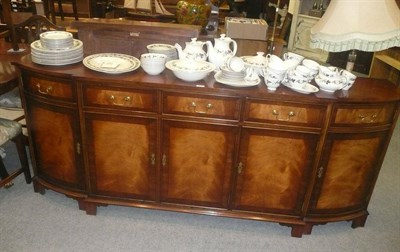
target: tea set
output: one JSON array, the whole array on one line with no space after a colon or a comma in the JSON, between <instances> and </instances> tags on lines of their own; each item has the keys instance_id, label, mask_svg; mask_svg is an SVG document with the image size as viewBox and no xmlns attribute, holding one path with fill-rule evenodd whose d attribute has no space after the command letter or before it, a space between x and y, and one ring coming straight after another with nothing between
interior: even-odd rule
<instances>
[{"instance_id":1,"label":"tea set","mask_svg":"<svg viewBox=\"0 0 400 252\"><path fill-rule=\"evenodd\" d=\"M160 73L166 68L171 70L177 78L191 82L200 80L204 78L212 72L215 72L214 78L217 82L228 85L238 87L246 87L258 85L263 78L268 90L274 91L282 84L297 92L308 94L316 92L320 90L331 93L341 89L346 90L350 89L356 78L354 74L346 70L335 67L324 66L315 61L293 52L287 52L282 55L282 58L272 54L266 54L259 52L251 56L236 56L237 48L237 42L223 34L218 38L214 38L214 44L210 41L200 41L193 37L191 41L185 42L184 49L180 44L159 46L160 50L155 50L155 45L149 45L148 48L152 48L152 51L141 56L142 67L148 74L155 75ZM165 47L169 48L169 57L159 56L166 53ZM176 58L171 58L171 51L177 52ZM149 70L150 66L154 67L157 70ZM317 87L310 83L314 80Z\"/></svg>"}]
</instances>

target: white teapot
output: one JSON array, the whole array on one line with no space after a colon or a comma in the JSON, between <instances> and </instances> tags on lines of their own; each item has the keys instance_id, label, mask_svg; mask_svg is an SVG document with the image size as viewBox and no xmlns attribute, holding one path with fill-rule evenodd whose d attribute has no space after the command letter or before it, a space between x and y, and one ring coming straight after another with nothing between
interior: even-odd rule
<instances>
[{"instance_id":1,"label":"white teapot","mask_svg":"<svg viewBox=\"0 0 400 252\"><path fill-rule=\"evenodd\" d=\"M208 56L208 54L203 48L203 47L206 43L207 42L197 41L197 38L192 38L190 42L185 42L185 49L182 49L181 44L180 46L177 42L175 45L176 50L177 48L179 59L184 60L184 59L195 60L199 60L206 61Z\"/></svg>"},{"instance_id":2,"label":"white teapot","mask_svg":"<svg viewBox=\"0 0 400 252\"><path fill-rule=\"evenodd\" d=\"M215 37L214 42L215 40L214 47L211 41L206 41L207 45L208 57L209 62L213 63L217 68L217 69L221 66L226 63L227 59L228 59L236 55L237 49L237 43L229 37L226 37L226 35L221 33L220 38L216 38Z\"/></svg>"}]
</instances>

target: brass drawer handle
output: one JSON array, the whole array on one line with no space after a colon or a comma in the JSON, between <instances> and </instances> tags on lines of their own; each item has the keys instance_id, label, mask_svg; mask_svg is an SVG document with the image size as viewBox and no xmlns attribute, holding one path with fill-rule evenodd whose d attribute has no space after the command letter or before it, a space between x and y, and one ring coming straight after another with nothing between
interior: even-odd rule
<instances>
[{"instance_id":1,"label":"brass drawer handle","mask_svg":"<svg viewBox=\"0 0 400 252\"><path fill-rule=\"evenodd\" d=\"M290 121L293 116L294 118L295 114L293 111L289 111L287 115L287 118L279 118L279 114L280 114L278 110L274 109L273 108L272 114L275 116L276 120L283 121Z\"/></svg>"},{"instance_id":2,"label":"brass drawer handle","mask_svg":"<svg viewBox=\"0 0 400 252\"><path fill-rule=\"evenodd\" d=\"M122 103L119 103L115 101L117 100L116 97L114 95L110 95L108 99L109 99L109 101L112 105L121 106L125 106L131 104L132 99L131 96L126 96L122 99Z\"/></svg>"},{"instance_id":3,"label":"brass drawer handle","mask_svg":"<svg viewBox=\"0 0 400 252\"><path fill-rule=\"evenodd\" d=\"M41 94L48 95L52 94L53 90L53 87L51 86L42 89L41 85L39 82L37 85L36 83L37 91Z\"/></svg>"},{"instance_id":4,"label":"brass drawer handle","mask_svg":"<svg viewBox=\"0 0 400 252\"><path fill-rule=\"evenodd\" d=\"M213 105L210 103L209 103L205 106L205 110L202 111L198 110L197 109L197 104L195 102L191 102L189 106L192 107L195 113L208 113L209 110L213 108Z\"/></svg>"},{"instance_id":5,"label":"brass drawer handle","mask_svg":"<svg viewBox=\"0 0 400 252\"><path fill-rule=\"evenodd\" d=\"M360 120L360 121L365 122L371 122L369 123L375 122L378 116L376 113L372 113L374 114L359 114L358 117Z\"/></svg>"},{"instance_id":6,"label":"brass drawer handle","mask_svg":"<svg viewBox=\"0 0 400 252\"><path fill-rule=\"evenodd\" d=\"M324 167L322 166L318 168L317 176L318 178L322 178L324 170Z\"/></svg>"}]
</instances>

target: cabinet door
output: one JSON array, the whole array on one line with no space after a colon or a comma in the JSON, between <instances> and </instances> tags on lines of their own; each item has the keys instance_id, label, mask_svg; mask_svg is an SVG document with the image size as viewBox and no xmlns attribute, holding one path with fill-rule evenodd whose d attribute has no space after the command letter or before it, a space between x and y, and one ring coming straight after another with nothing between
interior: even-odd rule
<instances>
[{"instance_id":1,"label":"cabinet door","mask_svg":"<svg viewBox=\"0 0 400 252\"><path fill-rule=\"evenodd\" d=\"M162 201L201 206L217 207L226 208L228 204L228 197L230 188L232 159L237 128L232 126L211 125L199 123L181 122L163 121L163 146L162 151L163 155L162 166L162 190L161 195Z\"/></svg>"},{"instance_id":2,"label":"cabinet door","mask_svg":"<svg viewBox=\"0 0 400 252\"><path fill-rule=\"evenodd\" d=\"M316 146L319 138L319 134L285 132L257 129L243 129L241 138L240 149L240 154L237 169L237 177L233 208L240 210L284 214L299 215L301 211L313 162L314 162Z\"/></svg>"},{"instance_id":3,"label":"cabinet door","mask_svg":"<svg viewBox=\"0 0 400 252\"><path fill-rule=\"evenodd\" d=\"M50 106L36 101L28 96L26 100L27 112L27 119L29 123L30 134L33 153L33 159L35 163L36 173L39 177L57 185L62 185L70 188L83 190L85 186L82 165L79 128L79 118L77 110L65 107Z\"/></svg>"},{"instance_id":4,"label":"cabinet door","mask_svg":"<svg viewBox=\"0 0 400 252\"><path fill-rule=\"evenodd\" d=\"M313 197L310 210L311 214L322 214L351 212L366 208L379 170L380 164L377 164L384 158L376 153L382 153L387 136L386 132L378 133L350 134L337 134L331 133L328 137L321 165L318 170L316 187L314 188Z\"/></svg>"},{"instance_id":5,"label":"cabinet door","mask_svg":"<svg viewBox=\"0 0 400 252\"><path fill-rule=\"evenodd\" d=\"M127 116L116 116L85 113L85 125L90 177L90 188L92 194L120 197L128 197L137 199L154 200L155 196L156 138L156 119L142 118Z\"/></svg>"}]
</instances>

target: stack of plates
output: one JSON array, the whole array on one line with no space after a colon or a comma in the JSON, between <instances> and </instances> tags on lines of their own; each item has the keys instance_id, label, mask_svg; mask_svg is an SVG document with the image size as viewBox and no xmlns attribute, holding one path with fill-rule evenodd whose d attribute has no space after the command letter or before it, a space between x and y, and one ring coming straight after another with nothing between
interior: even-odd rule
<instances>
[{"instance_id":1,"label":"stack of plates","mask_svg":"<svg viewBox=\"0 0 400 252\"><path fill-rule=\"evenodd\" d=\"M40 41L43 47L50 49L56 49L71 48L73 45L73 36L71 33L63 31L48 31L50 32L45 32L41 34L40 35Z\"/></svg>"},{"instance_id":2,"label":"stack of plates","mask_svg":"<svg viewBox=\"0 0 400 252\"><path fill-rule=\"evenodd\" d=\"M254 76L256 77L252 79L246 77L246 71L244 70L240 72L236 72L231 70L225 65L224 65L220 67L220 71L217 72L214 76L215 80L220 83L223 84L236 87L246 87L255 86L259 84L261 80L258 76Z\"/></svg>"},{"instance_id":3,"label":"stack of plates","mask_svg":"<svg viewBox=\"0 0 400 252\"><path fill-rule=\"evenodd\" d=\"M168 44L162 44L158 43L156 44L151 44L147 45L148 52L151 53L157 53L166 55L167 57L166 61L169 62L167 61L178 59L178 56L176 48L172 45Z\"/></svg>"},{"instance_id":4,"label":"stack of plates","mask_svg":"<svg viewBox=\"0 0 400 252\"><path fill-rule=\"evenodd\" d=\"M246 74L245 70L238 72L230 70L226 65L224 65L220 67L221 73L221 77L228 80L235 80L233 81L239 80L243 80Z\"/></svg>"},{"instance_id":5,"label":"stack of plates","mask_svg":"<svg viewBox=\"0 0 400 252\"><path fill-rule=\"evenodd\" d=\"M74 39L71 33L62 31L51 31L40 34L40 40L37 40L31 43L31 57L33 62L44 65L51 65L58 66L71 64L76 63L82 61L83 57L83 44L80 40Z\"/></svg>"}]
</instances>

